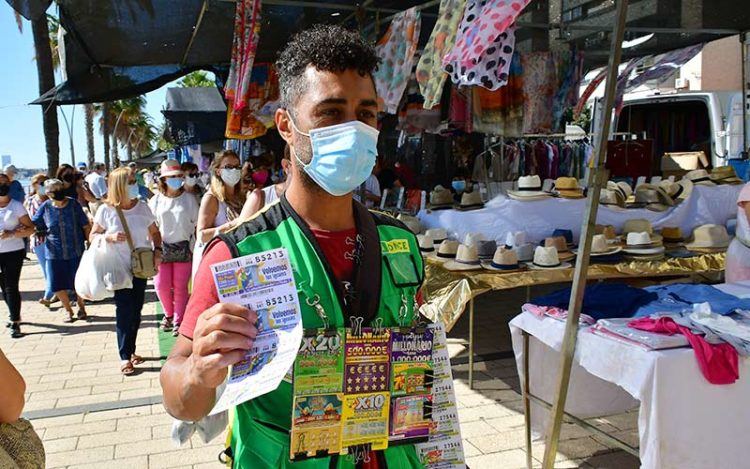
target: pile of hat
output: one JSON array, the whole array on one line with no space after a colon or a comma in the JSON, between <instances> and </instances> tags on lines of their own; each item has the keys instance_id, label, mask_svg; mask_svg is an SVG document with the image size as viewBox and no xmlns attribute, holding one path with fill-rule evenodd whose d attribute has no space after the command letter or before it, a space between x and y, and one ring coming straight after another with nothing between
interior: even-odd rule
<instances>
[{"instance_id":1,"label":"pile of hat","mask_svg":"<svg viewBox=\"0 0 750 469\"><path fill-rule=\"evenodd\" d=\"M662 236L654 233L651 223L645 219L632 219L625 222L623 229L622 239L624 246L623 250L628 260L645 261L654 261L663 259L665 256L665 249Z\"/></svg>"},{"instance_id":2,"label":"pile of hat","mask_svg":"<svg viewBox=\"0 0 750 469\"><path fill-rule=\"evenodd\" d=\"M652 211L664 212L686 200L693 191L693 183L688 179L677 182L663 180L656 184L641 184L633 191L630 185L624 181L609 181L606 187L600 191L600 203L614 210L621 210L635 208L645 208Z\"/></svg>"},{"instance_id":3,"label":"pile of hat","mask_svg":"<svg viewBox=\"0 0 750 469\"><path fill-rule=\"evenodd\" d=\"M712 169L711 173L704 169L699 169L688 172L685 176L685 179L690 180L693 184L705 186L728 185L735 185L742 184L745 182L738 177L733 167L731 166L721 166Z\"/></svg>"},{"instance_id":4,"label":"pile of hat","mask_svg":"<svg viewBox=\"0 0 750 469\"><path fill-rule=\"evenodd\" d=\"M454 208L454 197L452 192L441 185L437 185L430 193L429 200L429 208L432 210L444 210ZM474 190L469 192L462 192L460 201L456 208L463 211L475 210L485 207L483 202L480 191Z\"/></svg>"},{"instance_id":5,"label":"pile of hat","mask_svg":"<svg viewBox=\"0 0 750 469\"><path fill-rule=\"evenodd\" d=\"M538 175L521 176L516 183L517 189L508 191L508 196L513 199L523 201L529 201L544 200L554 196L569 199L580 199L585 197L583 188L581 188L577 179L572 177L560 177L555 180L551 191L544 191L541 179Z\"/></svg>"}]
</instances>

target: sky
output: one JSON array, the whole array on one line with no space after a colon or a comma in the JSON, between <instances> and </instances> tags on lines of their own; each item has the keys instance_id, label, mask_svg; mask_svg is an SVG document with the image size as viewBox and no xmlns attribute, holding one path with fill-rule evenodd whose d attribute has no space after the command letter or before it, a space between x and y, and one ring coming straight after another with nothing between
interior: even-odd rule
<instances>
[{"instance_id":1,"label":"sky","mask_svg":"<svg viewBox=\"0 0 750 469\"><path fill-rule=\"evenodd\" d=\"M13 163L20 168L46 168L46 155L42 124L42 112L39 106L26 104L39 97L38 82L30 23L23 19L23 32L19 33L13 11L6 2L0 2L0 41L4 72L0 73L0 155L11 155ZM60 163L71 163L69 134L61 113L64 112L72 123L73 144L77 161L87 159L84 111L82 105L58 107L60 155ZM164 120L161 111L165 104L166 89L176 85L168 84L146 95L147 102L146 111L152 118L153 124L157 126ZM95 122L95 153L97 161L103 161L103 144L97 120ZM61 80L58 73L57 84ZM124 158L124 150L119 155Z\"/></svg>"}]
</instances>

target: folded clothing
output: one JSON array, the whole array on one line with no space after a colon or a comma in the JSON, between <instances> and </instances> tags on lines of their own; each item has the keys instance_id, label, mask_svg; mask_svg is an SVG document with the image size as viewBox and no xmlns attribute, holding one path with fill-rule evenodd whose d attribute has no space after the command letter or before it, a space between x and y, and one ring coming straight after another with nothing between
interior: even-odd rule
<instances>
[{"instance_id":1,"label":"folded clothing","mask_svg":"<svg viewBox=\"0 0 750 469\"><path fill-rule=\"evenodd\" d=\"M564 321L567 319L568 313L567 309L547 306L541 306L529 303L527 303L522 306L522 311L530 313L540 318L549 317L560 321ZM596 322L592 317L582 313L579 317L579 325L591 325Z\"/></svg>"},{"instance_id":2,"label":"folded clothing","mask_svg":"<svg viewBox=\"0 0 750 469\"><path fill-rule=\"evenodd\" d=\"M709 285L695 284L673 284L660 286L647 287L643 290L656 295L657 299L647 304L640 306L635 313L634 317L644 317L656 314L660 315L692 311L694 304L708 302L712 312L722 315L727 315L739 309L746 310L750 309L750 299L741 299L737 297L723 292Z\"/></svg>"},{"instance_id":3,"label":"folded clothing","mask_svg":"<svg viewBox=\"0 0 750 469\"><path fill-rule=\"evenodd\" d=\"M658 350L685 347L689 346L688 340L682 335L668 335L631 328L627 325L633 319L625 318L615 318L613 319L603 319L597 322L590 330L594 334L613 339L626 344L633 345L649 350Z\"/></svg>"},{"instance_id":4,"label":"folded clothing","mask_svg":"<svg viewBox=\"0 0 750 469\"><path fill-rule=\"evenodd\" d=\"M657 294L619 283L597 283L586 287L583 300L582 313L586 314L597 320L613 318L628 318L633 317L634 312L658 298ZM571 288L568 287L534 299L531 303L541 306L551 306L568 309L570 300Z\"/></svg>"},{"instance_id":5,"label":"folded clothing","mask_svg":"<svg viewBox=\"0 0 750 469\"><path fill-rule=\"evenodd\" d=\"M710 344L702 336L695 334L687 327L678 324L670 317L665 316L656 318L637 318L628 323L629 327L640 330L671 335L676 334L683 334L692 347L700 369L705 378L712 384L733 384L739 377L739 356L737 350L729 344L725 343L717 344Z\"/></svg>"}]
</instances>

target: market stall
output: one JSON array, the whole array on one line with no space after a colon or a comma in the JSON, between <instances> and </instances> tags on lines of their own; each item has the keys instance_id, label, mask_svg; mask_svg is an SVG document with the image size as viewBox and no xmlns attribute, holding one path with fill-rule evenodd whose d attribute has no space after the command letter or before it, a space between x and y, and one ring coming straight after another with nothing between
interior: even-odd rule
<instances>
[{"instance_id":1,"label":"market stall","mask_svg":"<svg viewBox=\"0 0 750 469\"><path fill-rule=\"evenodd\" d=\"M651 350L592 333L589 326L580 329L565 412L580 419L617 414L635 408L639 409L640 448L634 452L641 458L641 467L665 469L693 467L745 467L750 457L750 448L739 443L738 436L746 434L750 428L750 407L742 404L750 393L750 360L746 357L739 357L739 378L732 384L719 385L709 383L702 373L691 348ZM563 341L564 322L548 317L540 318L525 311L510 322L514 350L521 382L528 382L528 393L546 402L553 402L556 393L557 373ZM535 399L530 406L530 427L539 438L546 435L548 408ZM737 285L717 285L718 290L745 298L750 297L750 284Z\"/></svg>"}]
</instances>

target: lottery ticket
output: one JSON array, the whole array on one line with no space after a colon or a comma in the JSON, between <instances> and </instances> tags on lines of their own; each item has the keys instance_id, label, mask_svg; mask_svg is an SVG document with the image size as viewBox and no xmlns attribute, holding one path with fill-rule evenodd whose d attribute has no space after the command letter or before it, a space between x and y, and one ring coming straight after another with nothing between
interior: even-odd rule
<instances>
[{"instance_id":1,"label":"lottery ticket","mask_svg":"<svg viewBox=\"0 0 750 469\"><path fill-rule=\"evenodd\" d=\"M420 443L415 446L420 460L426 469L457 469L466 467L462 443L451 370L445 330L442 324L438 323L429 326L434 332L433 361L434 382L432 390L433 394L432 416L433 424L429 439L426 443Z\"/></svg>"},{"instance_id":2,"label":"lottery ticket","mask_svg":"<svg viewBox=\"0 0 750 469\"><path fill-rule=\"evenodd\" d=\"M342 394L330 394L315 396L298 396L294 398L294 404L291 433L290 456L292 460L338 453L341 449Z\"/></svg>"},{"instance_id":3,"label":"lottery ticket","mask_svg":"<svg viewBox=\"0 0 750 469\"><path fill-rule=\"evenodd\" d=\"M431 414L432 412L431 395L419 395L413 396L396 397L392 399L390 437L390 441L419 438L425 438L429 436L432 424Z\"/></svg>"},{"instance_id":4,"label":"lottery ticket","mask_svg":"<svg viewBox=\"0 0 750 469\"><path fill-rule=\"evenodd\" d=\"M354 335L347 329L345 349L345 359L344 390L346 394L355 394L373 392L389 391L390 385L390 329L385 329L377 336L371 328L362 328L362 335Z\"/></svg>"},{"instance_id":5,"label":"lottery ticket","mask_svg":"<svg viewBox=\"0 0 750 469\"><path fill-rule=\"evenodd\" d=\"M433 330L425 328L424 331L410 330L405 331L393 330L392 335L391 350L392 384L391 391L393 396L400 396L418 394L430 394L433 379L432 366Z\"/></svg>"},{"instance_id":6,"label":"lottery ticket","mask_svg":"<svg viewBox=\"0 0 750 469\"><path fill-rule=\"evenodd\" d=\"M388 392L344 395L343 412L343 421L342 450L359 445L371 445L371 450L385 450L388 446L390 396Z\"/></svg>"},{"instance_id":7,"label":"lottery ticket","mask_svg":"<svg viewBox=\"0 0 750 469\"><path fill-rule=\"evenodd\" d=\"M296 287L286 248L282 248L249 255L210 266L218 293L220 302L243 305L255 311L258 317L258 335L252 349L247 352L243 360L230 368L226 387L210 414L214 414L275 390L292 366L298 353L303 334L301 316Z\"/></svg>"},{"instance_id":8,"label":"lottery ticket","mask_svg":"<svg viewBox=\"0 0 750 469\"><path fill-rule=\"evenodd\" d=\"M306 332L303 338L299 353L294 365L294 395L306 395L339 393L343 391L344 348L343 340L345 335L344 328L331 331L322 329Z\"/></svg>"}]
</instances>

